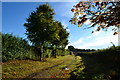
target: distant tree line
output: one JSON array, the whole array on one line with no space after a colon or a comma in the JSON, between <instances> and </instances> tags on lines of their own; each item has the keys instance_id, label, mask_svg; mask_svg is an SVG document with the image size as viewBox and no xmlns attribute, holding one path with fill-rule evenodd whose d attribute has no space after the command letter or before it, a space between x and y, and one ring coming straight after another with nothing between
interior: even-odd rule
<instances>
[{"instance_id":1,"label":"distant tree line","mask_svg":"<svg viewBox=\"0 0 120 80\"><path fill-rule=\"evenodd\" d=\"M68 46L68 50L75 52L88 52L97 51L94 49L79 49L75 48L72 46Z\"/></svg>"}]
</instances>

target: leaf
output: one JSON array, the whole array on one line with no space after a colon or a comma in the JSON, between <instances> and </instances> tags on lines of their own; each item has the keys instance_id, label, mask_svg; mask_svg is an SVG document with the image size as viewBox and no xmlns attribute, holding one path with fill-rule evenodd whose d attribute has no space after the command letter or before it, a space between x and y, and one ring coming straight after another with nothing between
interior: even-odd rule
<instances>
[{"instance_id":1,"label":"leaf","mask_svg":"<svg viewBox=\"0 0 120 80\"><path fill-rule=\"evenodd\" d=\"M110 23L113 25L114 25L117 23L115 22Z\"/></svg>"},{"instance_id":2,"label":"leaf","mask_svg":"<svg viewBox=\"0 0 120 80\"><path fill-rule=\"evenodd\" d=\"M83 17L86 17L86 15L83 15Z\"/></svg>"},{"instance_id":3,"label":"leaf","mask_svg":"<svg viewBox=\"0 0 120 80\"><path fill-rule=\"evenodd\" d=\"M120 26L120 24L117 25Z\"/></svg>"},{"instance_id":4,"label":"leaf","mask_svg":"<svg viewBox=\"0 0 120 80\"><path fill-rule=\"evenodd\" d=\"M113 36L114 35L117 35L118 33L119 32L114 32Z\"/></svg>"},{"instance_id":5,"label":"leaf","mask_svg":"<svg viewBox=\"0 0 120 80\"><path fill-rule=\"evenodd\" d=\"M102 8L105 8L105 6L102 6Z\"/></svg>"},{"instance_id":6,"label":"leaf","mask_svg":"<svg viewBox=\"0 0 120 80\"><path fill-rule=\"evenodd\" d=\"M97 13L96 11L95 15L99 15L98 11Z\"/></svg>"},{"instance_id":7,"label":"leaf","mask_svg":"<svg viewBox=\"0 0 120 80\"><path fill-rule=\"evenodd\" d=\"M99 2L96 2L95 6L98 6L99 4Z\"/></svg>"},{"instance_id":8,"label":"leaf","mask_svg":"<svg viewBox=\"0 0 120 80\"><path fill-rule=\"evenodd\" d=\"M108 8L108 9L112 9L112 6L111 6L109 7Z\"/></svg>"},{"instance_id":9,"label":"leaf","mask_svg":"<svg viewBox=\"0 0 120 80\"><path fill-rule=\"evenodd\" d=\"M76 10L72 8L71 11L74 12Z\"/></svg>"},{"instance_id":10,"label":"leaf","mask_svg":"<svg viewBox=\"0 0 120 80\"><path fill-rule=\"evenodd\" d=\"M92 7L95 7L93 4Z\"/></svg>"},{"instance_id":11,"label":"leaf","mask_svg":"<svg viewBox=\"0 0 120 80\"><path fill-rule=\"evenodd\" d=\"M50 15L55 15L55 13L51 13Z\"/></svg>"},{"instance_id":12,"label":"leaf","mask_svg":"<svg viewBox=\"0 0 120 80\"><path fill-rule=\"evenodd\" d=\"M73 19L71 20L76 22L76 18L71 18Z\"/></svg>"},{"instance_id":13,"label":"leaf","mask_svg":"<svg viewBox=\"0 0 120 80\"><path fill-rule=\"evenodd\" d=\"M93 13L94 13L94 11L90 11Z\"/></svg>"},{"instance_id":14,"label":"leaf","mask_svg":"<svg viewBox=\"0 0 120 80\"><path fill-rule=\"evenodd\" d=\"M84 12L79 13L83 15L84 15Z\"/></svg>"},{"instance_id":15,"label":"leaf","mask_svg":"<svg viewBox=\"0 0 120 80\"><path fill-rule=\"evenodd\" d=\"M101 5L102 6L105 4L102 2Z\"/></svg>"},{"instance_id":16,"label":"leaf","mask_svg":"<svg viewBox=\"0 0 120 80\"><path fill-rule=\"evenodd\" d=\"M78 24L78 27L81 27L81 24Z\"/></svg>"},{"instance_id":17,"label":"leaf","mask_svg":"<svg viewBox=\"0 0 120 80\"><path fill-rule=\"evenodd\" d=\"M75 21L72 21L72 24L76 24Z\"/></svg>"},{"instance_id":18,"label":"leaf","mask_svg":"<svg viewBox=\"0 0 120 80\"><path fill-rule=\"evenodd\" d=\"M72 22L72 20L69 20L69 22Z\"/></svg>"},{"instance_id":19,"label":"leaf","mask_svg":"<svg viewBox=\"0 0 120 80\"><path fill-rule=\"evenodd\" d=\"M97 31L100 31L101 28L99 27L98 26Z\"/></svg>"},{"instance_id":20,"label":"leaf","mask_svg":"<svg viewBox=\"0 0 120 80\"><path fill-rule=\"evenodd\" d=\"M79 12L77 8L75 11L75 12Z\"/></svg>"},{"instance_id":21,"label":"leaf","mask_svg":"<svg viewBox=\"0 0 120 80\"><path fill-rule=\"evenodd\" d=\"M78 21L78 24L81 24L81 21Z\"/></svg>"}]
</instances>

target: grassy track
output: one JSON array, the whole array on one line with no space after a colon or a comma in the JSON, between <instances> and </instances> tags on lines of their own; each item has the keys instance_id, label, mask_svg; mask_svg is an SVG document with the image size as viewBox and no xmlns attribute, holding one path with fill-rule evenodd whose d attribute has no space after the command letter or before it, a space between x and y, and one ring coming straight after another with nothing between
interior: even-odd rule
<instances>
[{"instance_id":1,"label":"grassy track","mask_svg":"<svg viewBox=\"0 0 120 80\"><path fill-rule=\"evenodd\" d=\"M73 71L76 66L76 63L77 65L80 61L80 57L79 57L74 58L76 57L72 55L66 55L68 56L63 56L55 58L47 58L45 62L36 61L28 60L16 60L3 63L3 70L2 77L5 78L31 78L29 77L36 78L69 78L70 76L70 74L69 73ZM64 70L67 68L69 68L69 70Z\"/></svg>"}]
</instances>

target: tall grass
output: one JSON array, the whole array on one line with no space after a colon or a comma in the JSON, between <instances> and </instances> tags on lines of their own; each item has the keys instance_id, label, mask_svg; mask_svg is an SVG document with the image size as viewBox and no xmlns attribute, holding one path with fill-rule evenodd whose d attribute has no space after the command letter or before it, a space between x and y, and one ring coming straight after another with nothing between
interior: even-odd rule
<instances>
[{"instance_id":1,"label":"tall grass","mask_svg":"<svg viewBox=\"0 0 120 80\"><path fill-rule=\"evenodd\" d=\"M112 46L112 47L105 49L99 50L95 52L87 53L85 53L81 55L83 62L83 66L85 66L85 68L81 71L80 69L82 68L77 68L74 72L73 70L72 77L74 77L76 79L83 78L81 79L85 78L83 79L98 80L116 80L120 79L120 68L119 70L120 64L119 65L120 59L120 46ZM82 72L79 72L80 71Z\"/></svg>"}]
</instances>

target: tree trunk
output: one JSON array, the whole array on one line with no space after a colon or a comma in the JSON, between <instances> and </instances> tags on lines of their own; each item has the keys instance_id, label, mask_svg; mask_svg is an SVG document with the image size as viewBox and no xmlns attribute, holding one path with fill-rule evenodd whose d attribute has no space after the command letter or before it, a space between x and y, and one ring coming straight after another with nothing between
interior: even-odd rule
<instances>
[{"instance_id":1,"label":"tree trunk","mask_svg":"<svg viewBox=\"0 0 120 80\"><path fill-rule=\"evenodd\" d=\"M53 57L56 58L56 49L53 49L52 54Z\"/></svg>"},{"instance_id":2,"label":"tree trunk","mask_svg":"<svg viewBox=\"0 0 120 80\"><path fill-rule=\"evenodd\" d=\"M42 56L44 52L43 51L43 46L41 46L40 49L40 61L42 61Z\"/></svg>"},{"instance_id":3,"label":"tree trunk","mask_svg":"<svg viewBox=\"0 0 120 80\"><path fill-rule=\"evenodd\" d=\"M42 53L43 55L42 47L36 47L37 54L39 55L40 59L41 62L42 60Z\"/></svg>"},{"instance_id":4,"label":"tree trunk","mask_svg":"<svg viewBox=\"0 0 120 80\"><path fill-rule=\"evenodd\" d=\"M40 61L42 61L42 54L43 54L41 50L40 51L39 55L40 53Z\"/></svg>"},{"instance_id":5,"label":"tree trunk","mask_svg":"<svg viewBox=\"0 0 120 80\"><path fill-rule=\"evenodd\" d=\"M56 52L56 48L54 52L55 58L57 58Z\"/></svg>"}]
</instances>

